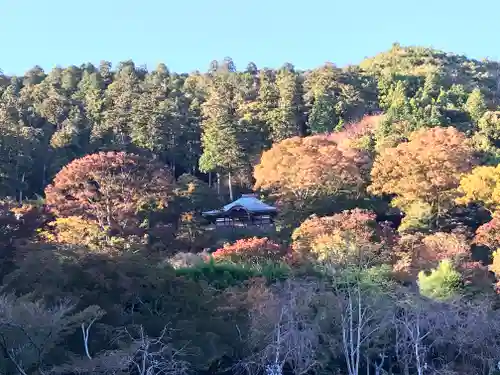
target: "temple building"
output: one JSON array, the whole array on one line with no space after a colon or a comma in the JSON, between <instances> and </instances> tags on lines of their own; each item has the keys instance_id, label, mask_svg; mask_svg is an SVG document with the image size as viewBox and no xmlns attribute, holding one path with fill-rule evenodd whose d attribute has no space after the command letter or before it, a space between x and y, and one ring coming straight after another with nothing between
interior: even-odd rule
<instances>
[{"instance_id":1,"label":"temple building","mask_svg":"<svg viewBox=\"0 0 500 375\"><path fill-rule=\"evenodd\" d=\"M207 211L202 213L202 216L217 226L232 227L261 226L266 226L273 225L273 219L277 213L277 209L259 200L255 194L243 194L240 198L226 205L218 210Z\"/></svg>"}]
</instances>

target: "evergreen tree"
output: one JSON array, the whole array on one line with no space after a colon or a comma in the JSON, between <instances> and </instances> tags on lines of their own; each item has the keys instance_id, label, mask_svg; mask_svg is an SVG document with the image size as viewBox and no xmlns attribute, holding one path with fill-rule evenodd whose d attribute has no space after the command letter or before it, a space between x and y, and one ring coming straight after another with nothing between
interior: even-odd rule
<instances>
[{"instance_id":1,"label":"evergreen tree","mask_svg":"<svg viewBox=\"0 0 500 375\"><path fill-rule=\"evenodd\" d=\"M120 64L114 80L107 88L105 92L105 110L103 116L103 120L99 128L94 127L92 136L95 141L106 144L105 148L117 150L126 150L130 143L130 127L132 116L132 108L134 100L140 95L139 80L135 66L131 60Z\"/></svg>"},{"instance_id":2,"label":"evergreen tree","mask_svg":"<svg viewBox=\"0 0 500 375\"><path fill-rule=\"evenodd\" d=\"M134 145L139 148L150 152L156 157L162 156L165 157L171 140L169 136L171 132L169 128L173 122L174 114L173 104L168 100L169 84L170 78L168 70L163 64L158 69L147 75L141 90L141 94L134 97L132 104L130 130L131 140Z\"/></svg>"},{"instance_id":3,"label":"evergreen tree","mask_svg":"<svg viewBox=\"0 0 500 375\"><path fill-rule=\"evenodd\" d=\"M92 72L89 70L85 70L82 75L82 78L78 85L77 89L71 98L78 102L83 111L85 117L88 123L90 133L95 135L99 133L102 126L104 106L104 94L103 90L104 84L100 74L96 72Z\"/></svg>"},{"instance_id":4,"label":"evergreen tree","mask_svg":"<svg viewBox=\"0 0 500 375\"><path fill-rule=\"evenodd\" d=\"M468 97L466 102L464 108L467 112L474 123L477 124L486 111L487 109L485 102L485 99L480 89L477 88L472 91Z\"/></svg>"},{"instance_id":5,"label":"evergreen tree","mask_svg":"<svg viewBox=\"0 0 500 375\"><path fill-rule=\"evenodd\" d=\"M271 136L274 143L300 134L302 126L302 117L301 113L302 105L302 97L299 82L299 75L289 66L285 66L278 71L276 78L276 85L278 89L279 95L278 103L276 113L271 122Z\"/></svg>"},{"instance_id":6,"label":"evergreen tree","mask_svg":"<svg viewBox=\"0 0 500 375\"><path fill-rule=\"evenodd\" d=\"M279 96L278 86L276 86L275 71L268 69L264 69L259 72L259 85L257 101L257 115L265 130L269 143L272 143L271 132L274 123L278 121L276 118L278 114L277 111Z\"/></svg>"},{"instance_id":7,"label":"evergreen tree","mask_svg":"<svg viewBox=\"0 0 500 375\"><path fill-rule=\"evenodd\" d=\"M207 101L203 104L202 141L203 153L200 158L199 165L201 171L206 172L216 171L218 176L222 172L228 174L229 180L229 184L230 198L233 198L232 190L231 173L237 170L241 165L243 155L241 146L238 141L238 121L235 103L235 88L230 75L226 73L219 73L214 76L210 85ZM220 178L218 178L218 190L220 193Z\"/></svg>"}]
</instances>

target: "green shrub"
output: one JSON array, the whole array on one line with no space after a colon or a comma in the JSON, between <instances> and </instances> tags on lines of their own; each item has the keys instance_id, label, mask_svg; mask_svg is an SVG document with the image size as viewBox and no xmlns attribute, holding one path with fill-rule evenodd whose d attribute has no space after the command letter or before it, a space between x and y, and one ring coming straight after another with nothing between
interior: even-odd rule
<instances>
[{"instance_id":1,"label":"green shrub","mask_svg":"<svg viewBox=\"0 0 500 375\"><path fill-rule=\"evenodd\" d=\"M253 265L241 263L223 262L215 262L212 257L208 262L197 264L191 267L180 268L176 270L176 275L198 282L205 282L218 289L224 289L228 287L238 285L254 277L263 277L269 282L286 279L291 271L290 267L284 263L280 262L270 262L265 264Z\"/></svg>"},{"instance_id":2,"label":"green shrub","mask_svg":"<svg viewBox=\"0 0 500 375\"><path fill-rule=\"evenodd\" d=\"M459 272L454 269L450 260L443 260L436 269L432 270L430 274L426 274L425 272L421 271L418 276L418 281L420 292L423 295L427 297L439 300L446 300L451 298L457 294L462 287L462 278Z\"/></svg>"}]
</instances>

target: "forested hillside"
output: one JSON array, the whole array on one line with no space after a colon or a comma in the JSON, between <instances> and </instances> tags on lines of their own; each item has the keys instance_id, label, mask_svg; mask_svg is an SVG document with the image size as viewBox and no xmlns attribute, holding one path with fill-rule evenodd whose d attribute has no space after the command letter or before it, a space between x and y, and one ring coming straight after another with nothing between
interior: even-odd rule
<instances>
[{"instance_id":1,"label":"forested hillside","mask_svg":"<svg viewBox=\"0 0 500 375\"><path fill-rule=\"evenodd\" d=\"M422 47L403 47L395 43L390 50L343 69L331 63L301 72L288 62L279 68L236 67L230 58L211 62L206 72L174 73L161 63L152 72L127 60L114 67L108 62L54 68L49 73L36 66L22 76L0 75L0 279L0 374L137 374L146 375L223 374L307 375L324 374L492 374L499 371L500 210L500 62L484 61ZM222 231L211 227L201 212L218 208L252 190L279 211L274 227L250 227Z\"/></svg>"},{"instance_id":2,"label":"forested hillside","mask_svg":"<svg viewBox=\"0 0 500 375\"><path fill-rule=\"evenodd\" d=\"M112 70L111 63L103 61L98 67L87 63L81 66L57 67L47 73L37 66L20 77L0 76L0 116L2 127L2 195L31 198L39 194L61 168L73 159L99 151L124 151L147 155L175 168L177 174L185 172L218 172L225 176L231 171L239 176L238 180L252 186L251 171L262 151L270 148L271 144L296 135L316 134L338 130L368 114L386 112L391 122L405 120L405 129L388 129L384 135L391 136L426 126L452 125L471 132L485 109L496 110L500 94L500 68L497 62L478 62L464 57L423 48L403 48L395 45L391 50L364 61L360 65L341 69L329 64L305 72L297 71L288 62L278 69L258 68L252 63L239 72L230 59L211 63L208 72L187 74L170 72L163 63L150 72L130 61L121 63Z\"/></svg>"}]
</instances>

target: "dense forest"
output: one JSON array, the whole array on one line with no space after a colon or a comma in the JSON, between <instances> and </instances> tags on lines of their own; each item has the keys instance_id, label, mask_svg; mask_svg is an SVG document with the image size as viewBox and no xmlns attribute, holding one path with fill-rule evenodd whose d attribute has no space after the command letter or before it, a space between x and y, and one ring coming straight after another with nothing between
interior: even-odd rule
<instances>
[{"instance_id":1,"label":"dense forest","mask_svg":"<svg viewBox=\"0 0 500 375\"><path fill-rule=\"evenodd\" d=\"M424 47L405 47L395 43L391 49L355 65L340 68L331 63L301 72L288 62L279 68L259 68L253 63L239 70L230 58L211 62L207 72L173 73L163 63L151 72L129 60L112 67L110 62L55 68L48 72L37 66L21 76L0 75L0 282L0 375L94 374L186 375L190 374L299 375L332 374L359 375L500 374L500 219L500 77L500 62L469 58ZM201 212L216 209L250 191L279 210L274 226L210 229Z\"/></svg>"}]
</instances>

